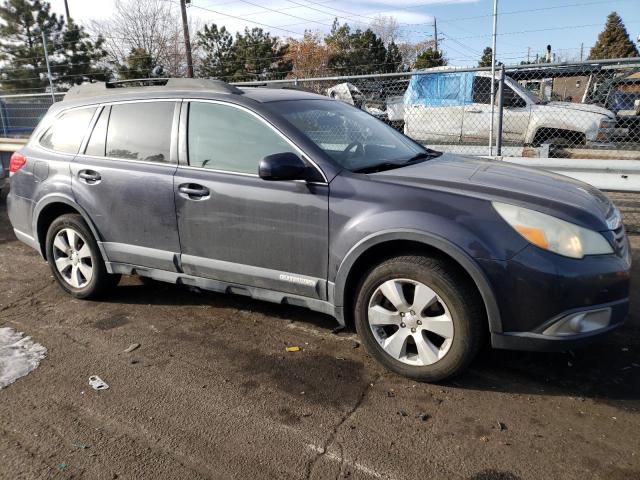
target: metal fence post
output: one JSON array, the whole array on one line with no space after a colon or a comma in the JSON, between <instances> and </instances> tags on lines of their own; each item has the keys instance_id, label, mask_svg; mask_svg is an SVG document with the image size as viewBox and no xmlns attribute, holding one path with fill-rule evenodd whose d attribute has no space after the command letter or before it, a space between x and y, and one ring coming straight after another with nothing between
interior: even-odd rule
<instances>
[{"instance_id":1,"label":"metal fence post","mask_svg":"<svg viewBox=\"0 0 640 480\"><path fill-rule=\"evenodd\" d=\"M503 98L505 75L505 70L504 65L501 65L500 72L498 92L498 111L496 145L496 155L501 157L502 153L503 125Z\"/></svg>"},{"instance_id":2,"label":"metal fence post","mask_svg":"<svg viewBox=\"0 0 640 480\"><path fill-rule=\"evenodd\" d=\"M55 103L55 98L51 72L46 43L46 40L44 30L41 30L45 60L47 68L49 84L50 86L50 91L52 100L52 104Z\"/></svg>"}]
</instances>

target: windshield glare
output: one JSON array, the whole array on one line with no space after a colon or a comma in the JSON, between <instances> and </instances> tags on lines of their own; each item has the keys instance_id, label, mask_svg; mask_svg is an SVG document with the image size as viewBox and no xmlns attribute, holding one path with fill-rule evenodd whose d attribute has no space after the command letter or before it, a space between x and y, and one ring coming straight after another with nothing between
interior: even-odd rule
<instances>
[{"instance_id":1,"label":"windshield glare","mask_svg":"<svg viewBox=\"0 0 640 480\"><path fill-rule=\"evenodd\" d=\"M508 83L511 87L511 88L519 92L524 96L528 98L532 103L538 104L542 101L537 97L535 93L529 90L524 87L519 83L514 80Z\"/></svg>"},{"instance_id":2,"label":"windshield glare","mask_svg":"<svg viewBox=\"0 0 640 480\"><path fill-rule=\"evenodd\" d=\"M425 153L426 149L415 143L389 126L363 111L339 101L327 100L297 100L295 101L282 101L270 103L269 107L287 120L303 133L337 163L341 166L352 171L365 169L387 163L400 164L404 163L421 153Z\"/></svg>"}]
</instances>

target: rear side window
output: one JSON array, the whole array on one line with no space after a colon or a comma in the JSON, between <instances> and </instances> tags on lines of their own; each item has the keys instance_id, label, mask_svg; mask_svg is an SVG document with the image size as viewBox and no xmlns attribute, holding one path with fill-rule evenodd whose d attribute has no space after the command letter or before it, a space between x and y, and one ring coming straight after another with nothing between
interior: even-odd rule
<instances>
[{"instance_id":1,"label":"rear side window","mask_svg":"<svg viewBox=\"0 0 640 480\"><path fill-rule=\"evenodd\" d=\"M238 108L214 103L191 102L189 109L188 130L188 144L189 164L192 166L241 173L257 174L260 160L264 157L271 154L289 152L298 153L274 129L253 115Z\"/></svg>"},{"instance_id":2,"label":"rear side window","mask_svg":"<svg viewBox=\"0 0 640 480\"><path fill-rule=\"evenodd\" d=\"M40 138L40 144L46 148L57 152L73 154L77 153L87 130L92 117L97 109L95 108L85 108L69 111L56 118L53 123Z\"/></svg>"},{"instance_id":3,"label":"rear side window","mask_svg":"<svg viewBox=\"0 0 640 480\"><path fill-rule=\"evenodd\" d=\"M106 139L106 156L117 158L165 163L170 161L170 149L175 102L142 102L138 103L117 104L112 106L109 118Z\"/></svg>"},{"instance_id":4,"label":"rear side window","mask_svg":"<svg viewBox=\"0 0 640 480\"><path fill-rule=\"evenodd\" d=\"M478 76L474 78L473 85L473 103L490 104L491 102L491 79L487 77L480 77ZM495 91L497 92L497 86Z\"/></svg>"}]
</instances>

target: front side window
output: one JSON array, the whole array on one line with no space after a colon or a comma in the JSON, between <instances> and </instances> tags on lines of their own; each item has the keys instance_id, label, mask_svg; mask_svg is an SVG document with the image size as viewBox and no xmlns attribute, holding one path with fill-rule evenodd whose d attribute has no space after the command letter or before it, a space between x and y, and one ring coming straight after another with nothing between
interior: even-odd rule
<instances>
[{"instance_id":1,"label":"front side window","mask_svg":"<svg viewBox=\"0 0 640 480\"><path fill-rule=\"evenodd\" d=\"M188 128L188 146L189 164L192 166L239 173L257 174L260 161L265 156L278 153L290 152L297 153L290 144L271 127L253 115L236 107L220 104L200 102L192 102L189 107Z\"/></svg>"},{"instance_id":2,"label":"front side window","mask_svg":"<svg viewBox=\"0 0 640 480\"><path fill-rule=\"evenodd\" d=\"M116 104L111 107L106 138L106 157L165 163L170 162L170 149L175 102L141 102L137 103Z\"/></svg>"},{"instance_id":3,"label":"front side window","mask_svg":"<svg viewBox=\"0 0 640 480\"><path fill-rule=\"evenodd\" d=\"M47 129L40 139L40 144L44 147L57 152L73 154L77 153L87 130L92 117L96 109L95 107L78 109L67 112L55 119L53 124Z\"/></svg>"}]
</instances>

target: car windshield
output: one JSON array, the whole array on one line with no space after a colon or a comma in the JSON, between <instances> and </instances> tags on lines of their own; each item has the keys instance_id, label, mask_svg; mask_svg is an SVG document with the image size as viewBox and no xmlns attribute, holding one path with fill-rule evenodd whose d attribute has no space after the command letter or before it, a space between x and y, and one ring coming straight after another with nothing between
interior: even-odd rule
<instances>
[{"instance_id":1,"label":"car windshield","mask_svg":"<svg viewBox=\"0 0 640 480\"><path fill-rule=\"evenodd\" d=\"M318 99L320 100L300 100L271 102L269 107L287 120L303 133L337 163L348 170L366 173L395 168L435 156L439 154L426 149L371 115L363 111L339 101Z\"/></svg>"}]
</instances>

